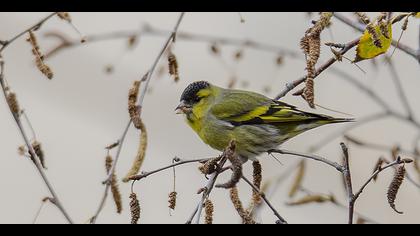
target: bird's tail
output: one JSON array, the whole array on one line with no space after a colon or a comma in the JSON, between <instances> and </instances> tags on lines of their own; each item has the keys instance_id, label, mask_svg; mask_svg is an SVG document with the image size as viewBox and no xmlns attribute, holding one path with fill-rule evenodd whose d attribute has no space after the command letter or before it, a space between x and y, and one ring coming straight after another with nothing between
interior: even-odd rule
<instances>
[{"instance_id":1,"label":"bird's tail","mask_svg":"<svg viewBox=\"0 0 420 236\"><path fill-rule=\"evenodd\" d=\"M321 119L320 120L319 122L323 124L331 124L340 123L353 122L357 121L353 118L336 118L328 116L326 116Z\"/></svg>"}]
</instances>

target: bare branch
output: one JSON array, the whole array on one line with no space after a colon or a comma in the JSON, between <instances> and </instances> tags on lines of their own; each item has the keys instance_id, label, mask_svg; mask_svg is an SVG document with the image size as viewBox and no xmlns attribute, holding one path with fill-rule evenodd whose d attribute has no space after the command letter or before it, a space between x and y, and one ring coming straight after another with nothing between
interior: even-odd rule
<instances>
[{"instance_id":1,"label":"bare branch","mask_svg":"<svg viewBox=\"0 0 420 236\"><path fill-rule=\"evenodd\" d=\"M25 130L23 126L19 115L10 110L13 117L18 127L18 129L32 158L31 158L34 163L36 168L41 176L44 182L52 196L55 204L70 224L74 224L72 220L63 206L49 180L46 175L34 149L30 142ZM3 95L7 98L7 87L4 78L4 63L3 59L0 54L0 84L2 88Z\"/></svg>"},{"instance_id":2,"label":"bare branch","mask_svg":"<svg viewBox=\"0 0 420 236\"><path fill-rule=\"evenodd\" d=\"M316 155L310 154L301 153L293 151L291 151L280 149L272 149L274 150L269 150L268 154L269 153L273 153L286 154L303 157L304 158L311 159L317 161L322 162L332 167L341 172L344 170L344 167L341 165L335 162L331 161L327 159Z\"/></svg>"},{"instance_id":3,"label":"bare branch","mask_svg":"<svg viewBox=\"0 0 420 236\"><path fill-rule=\"evenodd\" d=\"M44 23L57 14L58 13L54 12L45 17L41 20L32 26L18 34L12 38L6 41L2 41L1 45L3 46L1 47L0 48L0 54L12 43L16 40L24 35L30 31L39 29Z\"/></svg>"},{"instance_id":4,"label":"bare branch","mask_svg":"<svg viewBox=\"0 0 420 236\"><path fill-rule=\"evenodd\" d=\"M278 219L279 223L283 224L287 224L287 222L278 212L273 206L270 201L269 201L264 193L260 191L261 190L257 187L249 180L244 176L242 174L242 177L241 177L248 185L252 187L252 189L258 193L267 205L273 212L274 214Z\"/></svg>"}]
</instances>

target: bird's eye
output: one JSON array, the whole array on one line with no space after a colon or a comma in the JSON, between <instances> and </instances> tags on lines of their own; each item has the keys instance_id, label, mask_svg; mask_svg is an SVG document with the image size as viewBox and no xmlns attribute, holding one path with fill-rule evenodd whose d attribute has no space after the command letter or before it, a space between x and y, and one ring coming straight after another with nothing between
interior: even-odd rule
<instances>
[{"instance_id":1,"label":"bird's eye","mask_svg":"<svg viewBox=\"0 0 420 236\"><path fill-rule=\"evenodd\" d=\"M202 98L203 97L199 97L197 95L194 99L194 103L198 103Z\"/></svg>"}]
</instances>

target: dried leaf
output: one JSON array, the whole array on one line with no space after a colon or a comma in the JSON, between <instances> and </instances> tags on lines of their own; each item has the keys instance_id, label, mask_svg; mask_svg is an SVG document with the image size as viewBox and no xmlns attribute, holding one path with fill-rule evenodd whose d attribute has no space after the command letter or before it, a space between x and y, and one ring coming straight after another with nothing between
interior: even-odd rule
<instances>
[{"instance_id":1,"label":"dried leaf","mask_svg":"<svg viewBox=\"0 0 420 236\"><path fill-rule=\"evenodd\" d=\"M140 138L138 150L134 161L130 170L126 176L123 180L124 183L128 182L130 177L137 174L140 170L145 158L148 140L148 137L146 128L140 119Z\"/></svg>"},{"instance_id":2,"label":"dried leaf","mask_svg":"<svg viewBox=\"0 0 420 236\"><path fill-rule=\"evenodd\" d=\"M383 35L380 25L373 26L374 34L372 35L367 28L364 33L360 39L359 43L356 50L357 52L356 56L353 62L358 62L366 59L370 59L382 54L386 52L390 47L392 40L392 25L390 21L386 26L389 35ZM378 36L377 40L374 40L376 34ZM380 47L377 46L380 41ZM375 45L375 41L376 43L377 45Z\"/></svg>"},{"instance_id":3,"label":"dried leaf","mask_svg":"<svg viewBox=\"0 0 420 236\"><path fill-rule=\"evenodd\" d=\"M292 185L289 192L289 197L291 198L295 196L301 186L302 182L303 181L306 168L305 162L304 160L299 163L299 164L296 176Z\"/></svg>"},{"instance_id":4,"label":"dried leaf","mask_svg":"<svg viewBox=\"0 0 420 236\"><path fill-rule=\"evenodd\" d=\"M403 182L405 175L406 171L404 165L400 166L399 166L389 187L388 190L387 194L388 202L390 206L393 210L399 214L403 214L403 212L401 212L396 209L395 202L398 192Z\"/></svg>"},{"instance_id":5,"label":"dried leaf","mask_svg":"<svg viewBox=\"0 0 420 236\"><path fill-rule=\"evenodd\" d=\"M292 202L287 203L287 205L292 206L303 205L311 203L320 203L331 202L335 202L335 198L331 195L309 195L302 198Z\"/></svg>"},{"instance_id":6,"label":"dried leaf","mask_svg":"<svg viewBox=\"0 0 420 236\"><path fill-rule=\"evenodd\" d=\"M211 200L207 199L205 203L204 202L205 212L205 224L213 224L214 205L213 204Z\"/></svg>"}]
</instances>

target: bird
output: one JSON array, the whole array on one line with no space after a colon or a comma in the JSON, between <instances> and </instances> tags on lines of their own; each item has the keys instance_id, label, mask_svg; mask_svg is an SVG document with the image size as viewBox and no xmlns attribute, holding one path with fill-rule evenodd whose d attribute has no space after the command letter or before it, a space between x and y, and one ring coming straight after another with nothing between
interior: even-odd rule
<instances>
[{"instance_id":1,"label":"bird","mask_svg":"<svg viewBox=\"0 0 420 236\"><path fill-rule=\"evenodd\" d=\"M184 90L180 98L180 102L174 111L178 114L183 114L187 123L198 135L202 141L214 149L222 151L227 147L232 139L236 145L235 153L239 156L243 163L249 160L256 161L258 156L271 150L275 149L288 140L309 130L328 124L348 122L355 121L351 118L336 118L329 116L307 112L300 110L295 106L276 100L272 99L261 94L249 91L232 89L227 89L214 85L206 81L197 81L188 85Z\"/></svg>"}]
</instances>

